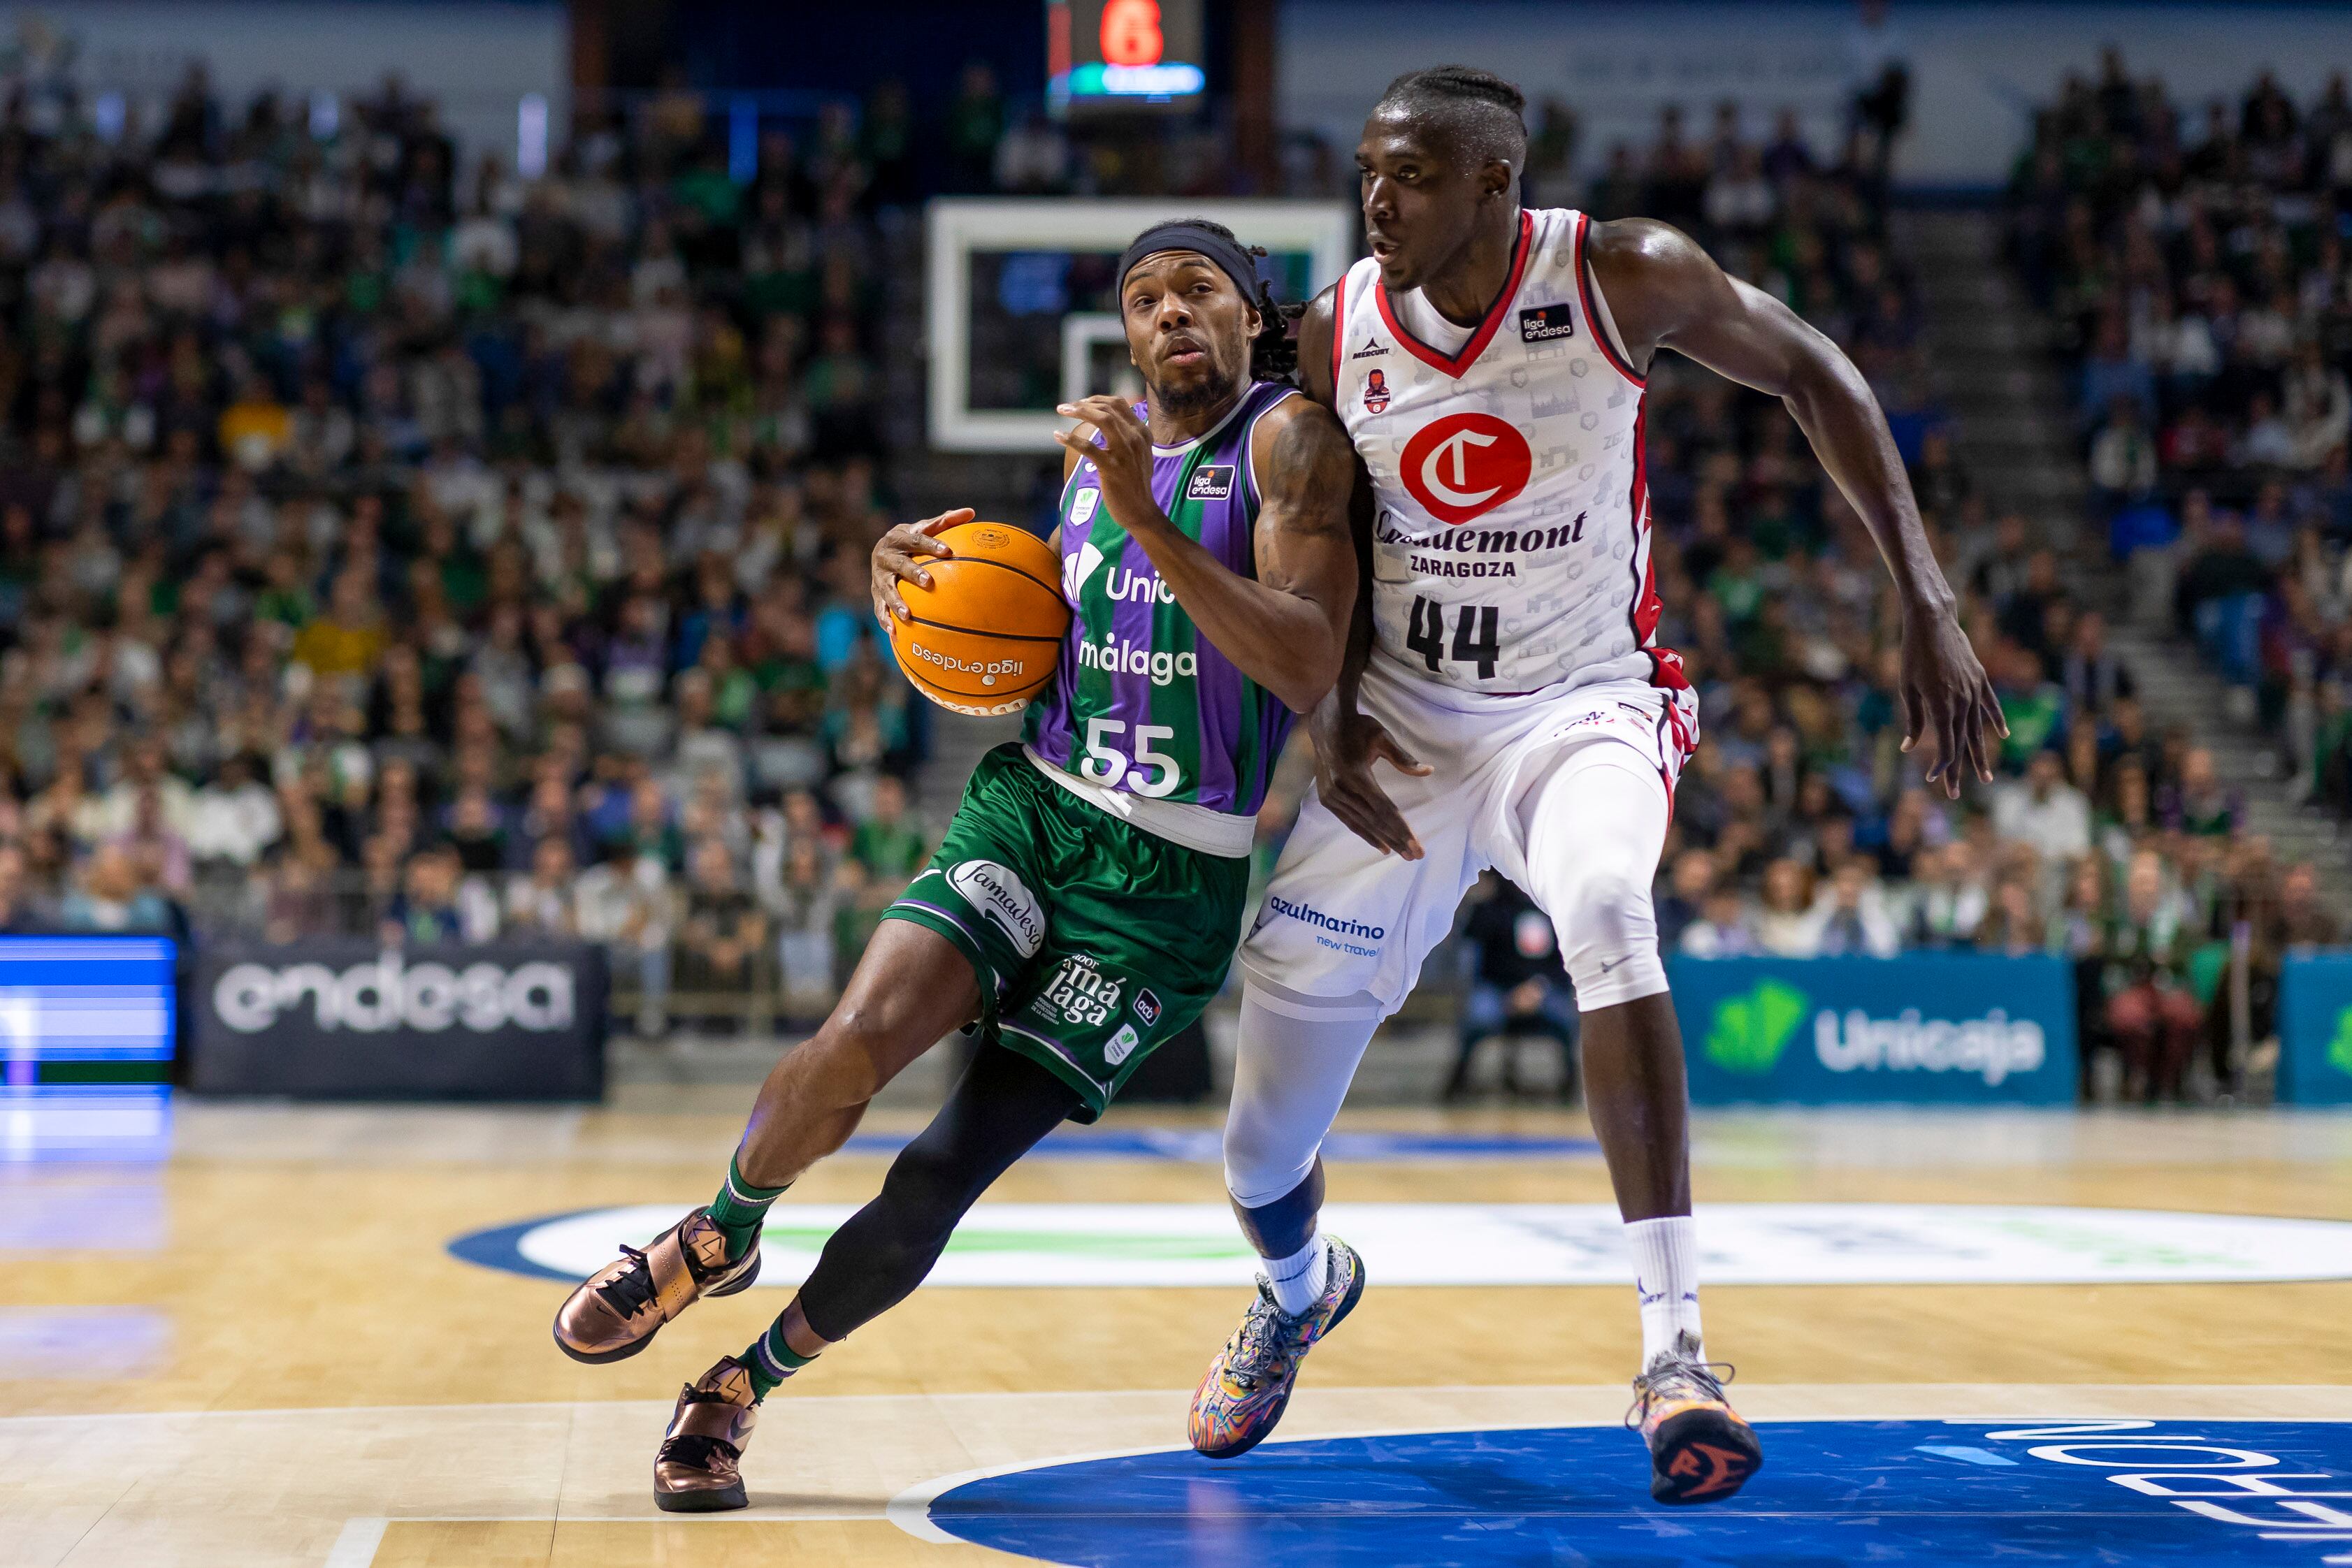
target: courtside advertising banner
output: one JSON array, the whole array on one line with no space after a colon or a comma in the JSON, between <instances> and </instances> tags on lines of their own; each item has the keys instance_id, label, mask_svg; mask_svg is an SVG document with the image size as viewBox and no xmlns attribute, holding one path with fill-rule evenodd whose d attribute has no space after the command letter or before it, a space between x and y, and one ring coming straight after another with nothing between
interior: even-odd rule
<instances>
[{"instance_id":1,"label":"courtside advertising banner","mask_svg":"<svg viewBox=\"0 0 2352 1568\"><path fill-rule=\"evenodd\" d=\"M2277 1084L2277 1100L2296 1104L2352 1104L2352 955L2289 956L2282 966L2276 1019L2281 1044Z\"/></svg>"},{"instance_id":2,"label":"courtside advertising banner","mask_svg":"<svg viewBox=\"0 0 2352 1568\"><path fill-rule=\"evenodd\" d=\"M1929 954L1901 957L1669 959L1669 975L1684 1037L1693 1103L2063 1104L2076 1098L2077 1061L2073 977L2069 966L2055 957Z\"/></svg>"},{"instance_id":3,"label":"courtside advertising banner","mask_svg":"<svg viewBox=\"0 0 2352 1568\"><path fill-rule=\"evenodd\" d=\"M386 947L361 940L320 940L279 946L211 945L203 951L186 1007L195 1027L191 1085L201 1092L318 1098L594 1100L602 1095L608 978L604 950L585 942Z\"/></svg>"}]
</instances>

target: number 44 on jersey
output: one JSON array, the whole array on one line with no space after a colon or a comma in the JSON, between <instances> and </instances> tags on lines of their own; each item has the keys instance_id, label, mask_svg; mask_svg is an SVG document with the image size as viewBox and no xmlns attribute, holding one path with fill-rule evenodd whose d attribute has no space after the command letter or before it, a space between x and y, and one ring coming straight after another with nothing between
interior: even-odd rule
<instances>
[{"instance_id":1,"label":"number 44 on jersey","mask_svg":"<svg viewBox=\"0 0 2352 1568\"><path fill-rule=\"evenodd\" d=\"M1411 607L1405 646L1423 657L1430 673L1440 673L1442 660L1476 664L1478 679L1493 679L1500 653L1497 606L1462 603L1457 609L1450 653L1445 650L1444 608L1425 596L1416 596Z\"/></svg>"}]
</instances>

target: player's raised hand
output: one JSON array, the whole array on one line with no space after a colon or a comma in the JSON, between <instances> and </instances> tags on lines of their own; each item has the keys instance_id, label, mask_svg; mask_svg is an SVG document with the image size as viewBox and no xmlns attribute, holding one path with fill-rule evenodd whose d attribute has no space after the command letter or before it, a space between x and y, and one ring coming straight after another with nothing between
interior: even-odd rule
<instances>
[{"instance_id":1,"label":"player's raised hand","mask_svg":"<svg viewBox=\"0 0 2352 1568\"><path fill-rule=\"evenodd\" d=\"M929 588L931 577L921 566L922 559L951 557L951 549L933 537L944 529L973 520L976 515L972 508L958 508L915 523L898 525L887 531L873 549L871 587L877 620L887 629L892 619L911 620L898 585L901 580Z\"/></svg>"},{"instance_id":2,"label":"player's raised hand","mask_svg":"<svg viewBox=\"0 0 2352 1568\"><path fill-rule=\"evenodd\" d=\"M1338 714L1336 702L1327 702L1318 711L1310 729L1316 747L1318 791L1324 804L1356 835L1384 853L1394 852L1408 860L1421 859L1425 852L1399 810L1373 777L1372 763L1382 759L1410 776L1427 776L1431 768L1407 753L1378 720L1362 713Z\"/></svg>"},{"instance_id":3,"label":"player's raised hand","mask_svg":"<svg viewBox=\"0 0 2352 1568\"><path fill-rule=\"evenodd\" d=\"M2006 737L2010 732L1991 684L1958 622L1948 612L1906 614L1901 656L1901 696L1905 730L1902 749L1908 754L1924 739L1934 747L1934 760L1925 772L1929 784L1941 783L1949 798L1958 799L1964 773L1972 773L1981 781L1991 781L1996 753L1992 737Z\"/></svg>"},{"instance_id":4,"label":"player's raised hand","mask_svg":"<svg viewBox=\"0 0 2352 1568\"><path fill-rule=\"evenodd\" d=\"M1147 426L1129 403L1118 396L1100 394L1056 406L1058 414L1083 422L1073 429L1055 433L1056 442L1096 464L1105 503L1120 525L1132 532L1165 518L1150 491L1154 447Z\"/></svg>"}]
</instances>

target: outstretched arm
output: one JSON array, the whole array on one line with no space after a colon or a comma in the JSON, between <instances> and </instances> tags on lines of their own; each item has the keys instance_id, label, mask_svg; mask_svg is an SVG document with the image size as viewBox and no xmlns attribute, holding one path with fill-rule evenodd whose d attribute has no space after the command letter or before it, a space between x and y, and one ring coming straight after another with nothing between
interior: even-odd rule
<instances>
[{"instance_id":1,"label":"outstretched arm","mask_svg":"<svg viewBox=\"0 0 2352 1568\"><path fill-rule=\"evenodd\" d=\"M1244 578L1171 522L1150 492L1152 445L1148 429L1124 399L1097 395L1060 409L1085 423L1055 438L1094 458L1109 514L1144 549L1162 580L1210 643L1243 673L1300 714L1313 709L1338 679L1356 596L1356 560L1346 522L1353 454L1344 432L1329 411L1305 399L1290 399L1259 419L1253 435L1253 459L1264 496L1254 535L1257 577ZM1102 445L1094 447L1089 425L1101 434Z\"/></svg>"},{"instance_id":2,"label":"outstretched arm","mask_svg":"<svg viewBox=\"0 0 2352 1568\"><path fill-rule=\"evenodd\" d=\"M1781 399L1827 471L1866 525L1892 573L1903 605L1902 692L1906 752L1925 738L1936 756L1926 776L1957 798L1964 770L1990 780L1994 752L1988 735L2008 733L1991 686L1957 620L1956 600L1929 548L1908 481L1884 416L1861 373L1836 345L1773 298L1725 274L1696 243L1669 225L1635 219L1593 224L1586 255L1633 363L1645 368L1657 348L1671 348L1728 378Z\"/></svg>"}]
</instances>

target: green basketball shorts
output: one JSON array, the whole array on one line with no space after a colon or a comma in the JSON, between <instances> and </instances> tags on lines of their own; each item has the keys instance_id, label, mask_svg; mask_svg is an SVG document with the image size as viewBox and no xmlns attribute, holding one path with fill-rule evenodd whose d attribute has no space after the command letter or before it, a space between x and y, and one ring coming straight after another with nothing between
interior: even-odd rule
<instances>
[{"instance_id":1,"label":"green basketball shorts","mask_svg":"<svg viewBox=\"0 0 2352 1568\"><path fill-rule=\"evenodd\" d=\"M1161 839L1081 800L1038 771L1014 743L991 750L975 770L939 852L883 918L913 922L942 936L970 960L980 981L984 1037L1034 1059L1075 1088L1085 1101L1077 1120L1093 1122L1152 1050L1195 1020L1222 986L1238 943L1249 874L1248 859L1213 856Z\"/></svg>"}]
</instances>

